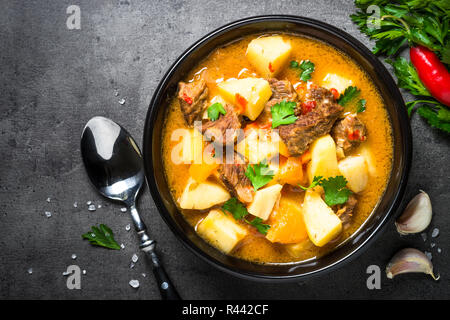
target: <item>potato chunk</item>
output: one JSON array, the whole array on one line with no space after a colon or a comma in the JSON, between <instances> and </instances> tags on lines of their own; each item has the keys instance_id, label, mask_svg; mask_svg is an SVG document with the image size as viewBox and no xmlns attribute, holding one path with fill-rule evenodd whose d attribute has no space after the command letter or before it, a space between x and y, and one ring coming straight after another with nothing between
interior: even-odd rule
<instances>
[{"instance_id":1,"label":"potato chunk","mask_svg":"<svg viewBox=\"0 0 450 320\"><path fill-rule=\"evenodd\" d=\"M365 158L370 176L376 176L377 174L377 168L376 161L373 155L372 151L370 147L367 143L362 143L356 151L356 153L361 155Z\"/></svg>"},{"instance_id":2,"label":"potato chunk","mask_svg":"<svg viewBox=\"0 0 450 320\"><path fill-rule=\"evenodd\" d=\"M337 74L329 73L323 78L322 82L322 86L329 89L334 88L340 93L343 93L344 91L347 87L352 85L352 81L348 79Z\"/></svg>"},{"instance_id":3,"label":"potato chunk","mask_svg":"<svg viewBox=\"0 0 450 320\"><path fill-rule=\"evenodd\" d=\"M249 129L245 128L246 134L245 138L238 142L236 151L247 159L249 163L254 164L259 163L264 160L269 160L274 157L280 154L286 153L284 144L278 134L269 130Z\"/></svg>"},{"instance_id":4,"label":"potato chunk","mask_svg":"<svg viewBox=\"0 0 450 320\"><path fill-rule=\"evenodd\" d=\"M203 136L196 128L188 129L181 128L174 131L171 138L174 141L178 141L181 137L181 142L177 143L172 150L171 155L172 161L176 164L202 163L203 141Z\"/></svg>"},{"instance_id":5,"label":"potato chunk","mask_svg":"<svg viewBox=\"0 0 450 320\"><path fill-rule=\"evenodd\" d=\"M227 190L220 185L209 181L207 181L200 183L196 182L193 178L189 178L188 182L179 201L179 204L182 209L189 209L202 210L207 209L215 205L223 203L229 199L230 195Z\"/></svg>"},{"instance_id":6,"label":"potato chunk","mask_svg":"<svg viewBox=\"0 0 450 320\"><path fill-rule=\"evenodd\" d=\"M265 78L272 78L280 72L288 61L292 51L291 44L280 36L271 36L267 37L263 37L252 40L249 44L247 49L246 56L254 68Z\"/></svg>"},{"instance_id":7,"label":"potato chunk","mask_svg":"<svg viewBox=\"0 0 450 320\"><path fill-rule=\"evenodd\" d=\"M314 176L321 176L325 178L333 177L339 175L338 162L337 164L336 146L334 141L330 135L326 135L322 137L315 140L310 149L311 155L311 160L307 168L308 178L311 184L313 180Z\"/></svg>"},{"instance_id":8,"label":"potato chunk","mask_svg":"<svg viewBox=\"0 0 450 320\"><path fill-rule=\"evenodd\" d=\"M275 204L278 201L282 187L279 183L271 186L260 189L255 193L254 199L247 209L249 213L262 219L263 220L267 220L270 215Z\"/></svg>"},{"instance_id":9,"label":"potato chunk","mask_svg":"<svg viewBox=\"0 0 450 320\"><path fill-rule=\"evenodd\" d=\"M364 190L367 185L368 181L368 167L364 156L350 156L339 162L338 167L341 173L346 179L348 182L348 186L351 191L358 193Z\"/></svg>"},{"instance_id":10,"label":"potato chunk","mask_svg":"<svg viewBox=\"0 0 450 320\"><path fill-rule=\"evenodd\" d=\"M218 88L221 96L226 100L235 106L240 113L246 116L253 121L257 118L263 109L265 104L273 94L269 84L266 80L258 78L245 78L243 79L230 79L218 84Z\"/></svg>"},{"instance_id":11,"label":"potato chunk","mask_svg":"<svg viewBox=\"0 0 450 320\"><path fill-rule=\"evenodd\" d=\"M342 223L338 216L333 211L322 199L320 195L311 189L306 191L305 198L302 207L304 221L309 238L315 245L321 247L337 236L342 231Z\"/></svg>"},{"instance_id":12,"label":"potato chunk","mask_svg":"<svg viewBox=\"0 0 450 320\"><path fill-rule=\"evenodd\" d=\"M233 249L248 233L247 229L240 225L231 217L218 210L211 210L207 216L199 224L197 228L197 232L215 247L227 254L231 252Z\"/></svg>"}]
</instances>

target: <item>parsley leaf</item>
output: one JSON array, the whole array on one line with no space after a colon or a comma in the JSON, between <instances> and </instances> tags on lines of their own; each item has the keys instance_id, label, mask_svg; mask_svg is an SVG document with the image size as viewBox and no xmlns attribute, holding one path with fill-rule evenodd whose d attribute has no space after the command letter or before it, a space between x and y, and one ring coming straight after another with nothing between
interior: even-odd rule
<instances>
[{"instance_id":1,"label":"parsley leaf","mask_svg":"<svg viewBox=\"0 0 450 320\"><path fill-rule=\"evenodd\" d=\"M418 108L417 111L421 117L427 120L428 123L433 127L444 131L450 134L450 112L448 108L441 105L436 107L437 111L433 108L427 105L423 105Z\"/></svg>"},{"instance_id":2,"label":"parsley leaf","mask_svg":"<svg viewBox=\"0 0 450 320\"><path fill-rule=\"evenodd\" d=\"M313 180L310 186L308 187L304 187L300 185L298 186L304 190L312 189L313 188L317 186L320 182L323 177L321 176L314 176Z\"/></svg>"},{"instance_id":3,"label":"parsley leaf","mask_svg":"<svg viewBox=\"0 0 450 320\"><path fill-rule=\"evenodd\" d=\"M358 113L363 112L366 110L366 100L364 99L360 99L357 104L356 108L356 112Z\"/></svg>"},{"instance_id":4,"label":"parsley leaf","mask_svg":"<svg viewBox=\"0 0 450 320\"><path fill-rule=\"evenodd\" d=\"M259 163L254 165L249 164L245 173L245 174L250 180L253 186L255 191L262 187L268 183L273 179L274 173L272 170L270 170L268 165L264 160Z\"/></svg>"},{"instance_id":5,"label":"parsley leaf","mask_svg":"<svg viewBox=\"0 0 450 320\"><path fill-rule=\"evenodd\" d=\"M291 124L295 122L297 118L294 113L295 111L296 106L297 106L295 102L288 102L284 99L282 102L275 104L272 108L271 106L272 122L272 128L275 128L281 125Z\"/></svg>"},{"instance_id":6,"label":"parsley leaf","mask_svg":"<svg viewBox=\"0 0 450 320\"><path fill-rule=\"evenodd\" d=\"M219 118L219 113L221 113L223 115L227 114L225 109L221 103L216 102L216 103L213 104L207 109L208 117L210 120L215 121Z\"/></svg>"},{"instance_id":7,"label":"parsley leaf","mask_svg":"<svg viewBox=\"0 0 450 320\"><path fill-rule=\"evenodd\" d=\"M300 64L296 61L291 61L289 66L293 69L297 69L301 71L300 78L301 80L306 82L307 81L311 79L311 74L315 69L315 64L308 60L303 60Z\"/></svg>"},{"instance_id":8,"label":"parsley leaf","mask_svg":"<svg viewBox=\"0 0 450 320\"><path fill-rule=\"evenodd\" d=\"M268 230L270 229L270 225L262 223L263 220L261 218L257 217L250 221L245 219L249 214L245 206L241 203L235 198L230 198L222 207L223 212L229 212L233 215L234 219L243 221L256 228L262 234L266 235Z\"/></svg>"},{"instance_id":9,"label":"parsley leaf","mask_svg":"<svg viewBox=\"0 0 450 320\"><path fill-rule=\"evenodd\" d=\"M346 203L348 199L351 192L346 186L348 181L342 176L337 176L335 177L331 177L327 179L322 179L319 184L322 186L325 192L325 202L330 206Z\"/></svg>"},{"instance_id":10,"label":"parsley leaf","mask_svg":"<svg viewBox=\"0 0 450 320\"><path fill-rule=\"evenodd\" d=\"M82 238L89 240L90 243L94 245L101 246L112 249L116 250L120 250L120 246L118 244L115 240L112 230L104 224L100 224L99 227L92 226L92 231L86 233L82 235Z\"/></svg>"},{"instance_id":11,"label":"parsley leaf","mask_svg":"<svg viewBox=\"0 0 450 320\"><path fill-rule=\"evenodd\" d=\"M236 220L240 220L244 218L248 213L246 207L235 198L230 198L228 201L223 204L222 209L226 211L231 213Z\"/></svg>"},{"instance_id":12,"label":"parsley leaf","mask_svg":"<svg viewBox=\"0 0 450 320\"><path fill-rule=\"evenodd\" d=\"M256 228L261 234L266 235L269 229L270 229L270 225L262 223L263 220L261 218L257 217L256 217L251 221L245 220L246 222Z\"/></svg>"},{"instance_id":13,"label":"parsley leaf","mask_svg":"<svg viewBox=\"0 0 450 320\"><path fill-rule=\"evenodd\" d=\"M385 61L394 67L395 76L396 74L398 81L398 86L402 88L410 91L413 95L426 96L431 96L428 91L422 83L413 65L404 58L400 57L394 61L388 59Z\"/></svg>"},{"instance_id":14,"label":"parsley leaf","mask_svg":"<svg viewBox=\"0 0 450 320\"><path fill-rule=\"evenodd\" d=\"M345 89L343 94L340 94L340 96L336 102L342 106L344 106L347 104L355 98L360 95L360 90L355 86L350 86Z\"/></svg>"}]
</instances>

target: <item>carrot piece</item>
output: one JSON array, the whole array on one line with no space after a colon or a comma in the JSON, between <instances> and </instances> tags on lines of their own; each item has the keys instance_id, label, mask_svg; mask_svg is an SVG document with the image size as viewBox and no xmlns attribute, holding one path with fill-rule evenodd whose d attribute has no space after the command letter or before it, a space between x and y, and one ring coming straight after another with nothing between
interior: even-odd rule
<instances>
[{"instance_id":1,"label":"carrot piece","mask_svg":"<svg viewBox=\"0 0 450 320\"><path fill-rule=\"evenodd\" d=\"M281 166L280 171L278 178L281 184L289 184L295 186L303 182L303 167L302 162L300 157L288 157L285 163Z\"/></svg>"}]
</instances>

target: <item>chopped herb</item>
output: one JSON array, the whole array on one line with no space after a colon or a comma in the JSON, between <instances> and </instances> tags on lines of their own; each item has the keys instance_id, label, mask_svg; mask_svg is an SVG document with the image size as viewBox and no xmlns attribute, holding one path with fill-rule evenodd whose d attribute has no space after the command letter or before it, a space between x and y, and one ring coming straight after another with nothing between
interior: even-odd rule
<instances>
[{"instance_id":1,"label":"chopped herb","mask_svg":"<svg viewBox=\"0 0 450 320\"><path fill-rule=\"evenodd\" d=\"M426 96L431 96L431 95L422 83L420 79L414 66L404 58L401 57L393 61L387 58L386 61L393 66L395 74L398 80L398 86L402 88L410 91L413 95Z\"/></svg>"},{"instance_id":2,"label":"chopped herb","mask_svg":"<svg viewBox=\"0 0 450 320\"><path fill-rule=\"evenodd\" d=\"M343 95L342 93L336 102L342 106L344 106L347 104L355 98L360 95L360 91L357 87L351 86L350 86L345 89Z\"/></svg>"},{"instance_id":3,"label":"chopped herb","mask_svg":"<svg viewBox=\"0 0 450 320\"><path fill-rule=\"evenodd\" d=\"M364 99L360 99L357 104L356 109L357 107L356 112L359 113L364 112L366 109L366 100Z\"/></svg>"},{"instance_id":4,"label":"chopped herb","mask_svg":"<svg viewBox=\"0 0 450 320\"><path fill-rule=\"evenodd\" d=\"M255 191L262 187L268 183L273 179L274 173L272 170L270 170L268 165L264 160L259 163L254 165L249 164L245 173L245 174L250 180L253 186Z\"/></svg>"},{"instance_id":5,"label":"chopped herb","mask_svg":"<svg viewBox=\"0 0 450 320\"><path fill-rule=\"evenodd\" d=\"M292 69L296 69L301 71L300 75L300 79L305 82L311 79L311 74L314 72L315 68L315 64L308 60L303 60L300 64L296 61L292 61L290 62L290 66Z\"/></svg>"},{"instance_id":6,"label":"chopped herb","mask_svg":"<svg viewBox=\"0 0 450 320\"><path fill-rule=\"evenodd\" d=\"M351 192L346 186L348 181L342 176L337 176L335 177L331 177L327 179L322 179L319 184L322 186L325 192L325 202L330 206L346 203L348 199Z\"/></svg>"},{"instance_id":7,"label":"chopped herb","mask_svg":"<svg viewBox=\"0 0 450 320\"><path fill-rule=\"evenodd\" d=\"M264 224L262 219L258 217L256 217L251 221L245 220L246 222L256 228L261 234L266 235L269 229L270 229L270 225L266 224Z\"/></svg>"},{"instance_id":8,"label":"chopped herb","mask_svg":"<svg viewBox=\"0 0 450 320\"><path fill-rule=\"evenodd\" d=\"M226 201L222 207L223 211L224 210L231 213L236 220L240 220L244 218L248 213L246 207L235 198L230 198L227 202Z\"/></svg>"},{"instance_id":9,"label":"chopped herb","mask_svg":"<svg viewBox=\"0 0 450 320\"><path fill-rule=\"evenodd\" d=\"M281 125L291 124L295 122L297 118L294 113L295 111L296 106L297 106L295 102L294 102L283 100L282 102L275 104L272 108L271 106L272 122L272 128L275 128Z\"/></svg>"},{"instance_id":10,"label":"chopped herb","mask_svg":"<svg viewBox=\"0 0 450 320\"><path fill-rule=\"evenodd\" d=\"M270 225L262 223L263 220L261 218L257 217L250 221L246 219L249 214L245 206L241 203L235 198L230 198L222 207L223 212L229 212L233 215L234 219L238 220L243 221L256 228L262 234L266 235L268 230L270 229Z\"/></svg>"},{"instance_id":11,"label":"chopped herb","mask_svg":"<svg viewBox=\"0 0 450 320\"><path fill-rule=\"evenodd\" d=\"M227 114L225 109L221 103L216 102L216 103L213 104L207 109L208 117L210 120L215 121L219 118L219 113L221 113L223 115Z\"/></svg>"},{"instance_id":12,"label":"chopped herb","mask_svg":"<svg viewBox=\"0 0 450 320\"><path fill-rule=\"evenodd\" d=\"M317 186L320 182L320 180L324 177L320 176L314 176L313 180L310 186L308 187L304 187L300 185L298 186L304 190L312 189L313 188Z\"/></svg>"},{"instance_id":13,"label":"chopped herb","mask_svg":"<svg viewBox=\"0 0 450 320\"><path fill-rule=\"evenodd\" d=\"M120 250L120 246L118 244L115 240L112 230L104 224L100 224L99 227L92 226L92 231L86 233L82 235L82 238L89 240L91 244L117 250Z\"/></svg>"},{"instance_id":14,"label":"chopped herb","mask_svg":"<svg viewBox=\"0 0 450 320\"><path fill-rule=\"evenodd\" d=\"M427 120L428 123L433 127L439 129L448 133L450 133L450 111L446 106L439 105L433 108L427 105L423 105L418 108L417 111L421 117Z\"/></svg>"}]
</instances>

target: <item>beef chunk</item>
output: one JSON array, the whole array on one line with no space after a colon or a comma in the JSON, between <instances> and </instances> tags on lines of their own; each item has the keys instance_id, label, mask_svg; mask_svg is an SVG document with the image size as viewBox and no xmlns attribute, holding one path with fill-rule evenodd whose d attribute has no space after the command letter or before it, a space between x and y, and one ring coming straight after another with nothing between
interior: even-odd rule
<instances>
[{"instance_id":1,"label":"beef chunk","mask_svg":"<svg viewBox=\"0 0 450 320\"><path fill-rule=\"evenodd\" d=\"M336 103L333 94L327 89L319 87L311 89L307 94L306 97L309 101L315 101L316 107L304 115L298 115L298 119L295 123L287 125L282 125L279 127L279 134L281 138L286 145L290 154L293 156L300 156L307 150L313 141L322 136L329 133L334 123L343 110L343 107Z\"/></svg>"},{"instance_id":2,"label":"beef chunk","mask_svg":"<svg viewBox=\"0 0 450 320\"><path fill-rule=\"evenodd\" d=\"M348 199L347 201L336 213L341 220L344 225L344 226L348 226L350 224L352 217L354 209L358 201L355 195L351 194Z\"/></svg>"},{"instance_id":3,"label":"beef chunk","mask_svg":"<svg viewBox=\"0 0 450 320\"><path fill-rule=\"evenodd\" d=\"M221 164L218 170L221 180L230 192L242 202L247 203L251 202L253 200L254 192L251 182L245 175L247 167L244 160L236 153L234 155L234 163L229 164L227 163Z\"/></svg>"},{"instance_id":4,"label":"beef chunk","mask_svg":"<svg viewBox=\"0 0 450 320\"><path fill-rule=\"evenodd\" d=\"M201 80L194 82L188 83L180 82L179 85L178 97L180 105L181 110L188 126L193 126L194 121L201 120L202 115L206 107L208 95L208 89L205 80L201 79Z\"/></svg>"},{"instance_id":5,"label":"beef chunk","mask_svg":"<svg viewBox=\"0 0 450 320\"><path fill-rule=\"evenodd\" d=\"M219 118L215 121L208 120L204 120L202 124L202 132L208 139L212 139L215 143L220 144L233 144L238 134L238 131L241 127L241 120L236 113L231 105L226 104L224 107L226 111L225 115L220 114Z\"/></svg>"},{"instance_id":6,"label":"beef chunk","mask_svg":"<svg viewBox=\"0 0 450 320\"><path fill-rule=\"evenodd\" d=\"M350 114L343 119L339 121L337 121L333 128L331 133L333 138L336 142L337 148L341 148L345 153L353 149L359 145L361 141L366 140L366 129L363 123L358 119L356 115Z\"/></svg>"},{"instance_id":7,"label":"beef chunk","mask_svg":"<svg viewBox=\"0 0 450 320\"><path fill-rule=\"evenodd\" d=\"M283 101L283 100L290 101L295 101L297 98L297 94L290 81L286 80L279 80L275 78L268 79L268 81L272 91L272 95L270 99L266 104L265 107L258 120L263 123L268 122L271 118L271 109L274 105Z\"/></svg>"}]
</instances>

